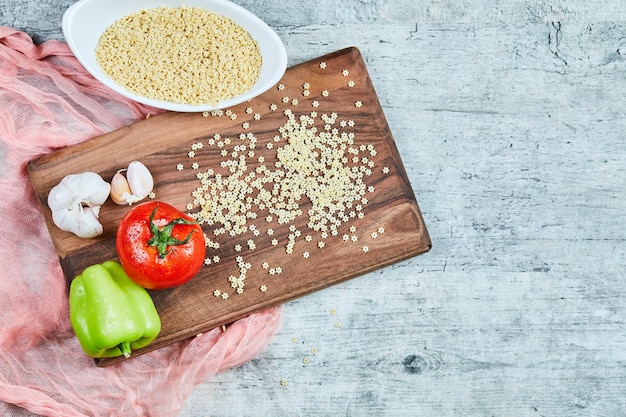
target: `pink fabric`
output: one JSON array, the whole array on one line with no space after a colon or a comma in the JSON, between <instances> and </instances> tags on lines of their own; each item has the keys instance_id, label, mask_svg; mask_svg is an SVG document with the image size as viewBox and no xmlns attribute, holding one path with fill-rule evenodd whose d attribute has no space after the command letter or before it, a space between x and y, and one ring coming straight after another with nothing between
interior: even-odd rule
<instances>
[{"instance_id":1,"label":"pink fabric","mask_svg":"<svg viewBox=\"0 0 626 417\"><path fill-rule=\"evenodd\" d=\"M0 284L0 414L4 416L24 415L24 409L44 416L176 416L195 385L208 380L217 372L239 365L251 358L266 346L280 326L282 311L278 308L258 313L235 323L224 332L219 329L107 368L98 368L82 351L69 322L66 284L41 213L38 208L26 170L26 162L38 156L121 127L158 111L125 99L103 86L89 75L73 56L65 43L50 40L37 47L27 35L7 27L0 27L0 224L0 254L2 273Z\"/></svg>"}]
</instances>

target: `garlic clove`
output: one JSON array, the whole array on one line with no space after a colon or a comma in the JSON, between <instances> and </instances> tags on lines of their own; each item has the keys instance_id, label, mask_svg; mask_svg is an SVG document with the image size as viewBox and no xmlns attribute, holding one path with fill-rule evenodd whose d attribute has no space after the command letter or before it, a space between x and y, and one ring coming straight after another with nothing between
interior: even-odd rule
<instances>
[{"instance_id":1,"label":"garlic clove","mask_svg":"<svg viewBox=\"0 0 626 417\"><path fill-rule=\"evenodd\" d=\"M130 205L145 198L152 192L154 185L153 178L147 167L139 161L132 161L126 170L126 177L121 173L125 170L118 171L113 178L111 182L111 198L116 204L125 205Z\"/></svg>"},{"instance_id":2,"label":"garlic clove","mask_svg":"<svg viewBox=\"0 0 626 417\"><path fill-rule=\"evenodd\" d=\"M53 222L62 230L73 233L79 237L84 238L93 238L103 234L103 226L98 220L98 216L99 206L92 208L88 206L78 206L72 210L63 210L52 212Z\"/></svg>"},{"instance_id":3,"label":"garlic clove","mask_svg":"<svg viewBox=\"0 0 626 417\"><path fill-rule=\"evenodd\" d=\"M111 181L111 186L110 197L115 203L120 205L129 204L126 200L130 193L130 188L128 182L124 176L121 172L117 172L113 177Z\"/></svg>"},{"instance_id":4,"label":"garlic clove","mask_svg":"<svg viewBox=\"0 0 626 417\"><path fill-rule=\"evenodd\" d=\"M126 173L126 177L129 184L132 195L139 199L144 199L152 192L154 185L152 174L144 164L138 161L132 161L129 165Z\"/></svg>"}]
</instances>

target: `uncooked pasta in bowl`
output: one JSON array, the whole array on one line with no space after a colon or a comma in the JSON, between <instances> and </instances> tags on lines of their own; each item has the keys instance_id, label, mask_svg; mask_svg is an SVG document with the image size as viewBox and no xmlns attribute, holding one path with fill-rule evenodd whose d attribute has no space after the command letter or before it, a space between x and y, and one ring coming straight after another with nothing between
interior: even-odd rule
<instances>
[{"instance_id":1,"label":"uncooked pasta in bowl","mask_svg":"<svg viewBox=\"0 0 626 417\"><path fill-rule=\"evenodd\" d=\"M247 10L225 0L144 0L130 2L126 0L81 0L66 11L63 20L63 31L70 48L79 60L93 76L114 90L141 103L172 111L199 112L229 107L254 98L278 82L286 70L287 60L285 48L277 34L267 25Z\"/></svg>"}]
</instances>

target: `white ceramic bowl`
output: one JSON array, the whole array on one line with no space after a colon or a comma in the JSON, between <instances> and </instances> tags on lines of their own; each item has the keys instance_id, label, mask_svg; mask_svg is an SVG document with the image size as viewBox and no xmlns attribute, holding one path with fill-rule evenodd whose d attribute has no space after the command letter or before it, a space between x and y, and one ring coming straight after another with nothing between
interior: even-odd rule
<instances>
[{"instance_id":1,"label":"white ceramic bowl","mask_svg":"<svg viewBox=\"0 0 626 417\"><path fill-rule=\"evenodd\" d=\"M240 6L225 0L81 0L68 8L63 17L62 27L65 38L72 51L80 62L95 78L117 92L138 102L158 108L182 112L199 112L230 107L256 97L276 84L283 77L287 64L287 55L284 45L274 30L256 16ZM100 37L106 28L122 17L144 9L160 7L173 7L186 6L203 8L231 19L245 29L258 43L263 60L261 72L258 80L251 89L236 97L220 102L214 106L206 104L200 105L182 104L152 99L134 94L117 84L103 72L96 60L95 50Z\"/></svg>"}]
</instances>

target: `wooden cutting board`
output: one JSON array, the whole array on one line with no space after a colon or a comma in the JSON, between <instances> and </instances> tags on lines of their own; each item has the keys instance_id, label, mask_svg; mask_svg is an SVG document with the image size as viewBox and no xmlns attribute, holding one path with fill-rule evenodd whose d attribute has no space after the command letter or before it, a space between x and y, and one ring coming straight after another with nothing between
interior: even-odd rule
<instances>
[{"instance_id":1,"label":"wooden cutting board","mask_svg":"<svg viewBox=\"0 0 626 417\"><path fill-rule=\"evenodd\" d=\"M250 194L248 232L231 233L219 224L202 226L211 243L207 250L207 263L196 277L182 287L150 292L162 320L162 332L150 346L133 354L138 355L232 322L249 314L293 299L428 251L431 243L413 192L360 52L355 48L348 48L290 68L278 85L251 101L221 112L201 113L165 113L39 158L28 163L29 174L68 282L90 265L117 258L114 241L117 225L129 208L108 201L102 206L100 218L105 233L96 239L82 239L60 230L53 224L47 202L48 191L67 174L96 170L106 181L133 160L140 160L152 171L155 181L155 199L169 203L184 211L195 212L193 192L202 187L198 173L214 185L219 173L225 181L234 175L228 166L230 160L244 161L248 174L261 166L273 171L286 169L278 163L278 151L289 147L289 138L280 134L290 115L310 117L312 124L303 124L303 128L317 137L342 137L349 145L335 151L346 153L341 165L364 174L360 178L366 189L358 202L335 216L335 226L324 231L311 229L308 211L313 204L306 193L297 203L303 213L282 223ZM245 289L239 294L230 286L229 277L244 274ZM119 362L122 358L95 361L101 366Z\"/></svg>"}]
</instances>

